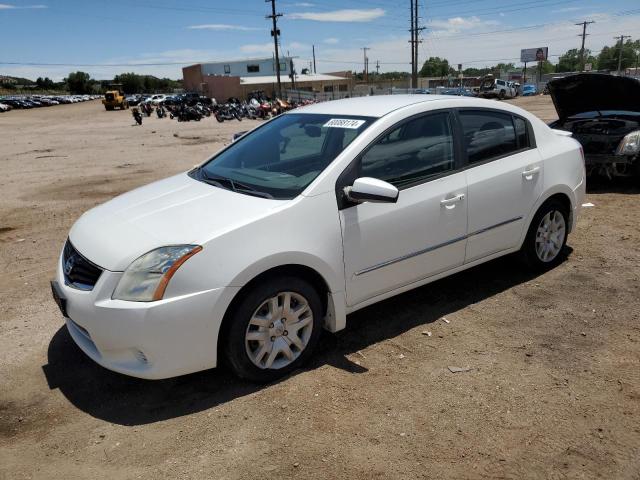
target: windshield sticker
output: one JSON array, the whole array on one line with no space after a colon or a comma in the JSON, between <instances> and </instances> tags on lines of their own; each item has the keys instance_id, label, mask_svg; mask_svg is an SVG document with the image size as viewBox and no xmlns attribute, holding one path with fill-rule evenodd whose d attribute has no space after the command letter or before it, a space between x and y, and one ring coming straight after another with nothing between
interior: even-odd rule
<instances>
[{"instance_id":1,"label":"windshield sticker","mask_svg":"<svg viewBox=\"0 0 640 480\"><path fill-rule=\"evenodd\" d=\"M330 120L323 125L323 127L334 128L357 129L365 123L365 120L345 119L336 118Z\"/></svg>"}]
</instances>

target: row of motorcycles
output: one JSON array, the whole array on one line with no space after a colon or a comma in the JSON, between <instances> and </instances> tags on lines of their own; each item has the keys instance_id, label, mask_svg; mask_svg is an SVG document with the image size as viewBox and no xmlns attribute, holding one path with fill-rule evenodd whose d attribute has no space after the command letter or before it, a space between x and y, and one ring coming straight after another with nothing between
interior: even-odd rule
<instances>
[{"instance_id":1,"label":"row of motorcycles","mask_svg":"<svg viewBox=\"0 0 640 480\"><path fill-rule=\"evenodd\" d=\"M271 100L261 92L252 92L246 102L234 97L229 98L226 103L220 104L208 99L196 102L165 105L160 104L154 107L149 103L142 104L138 107L132 107L132 114L136 122L141 126L143 116L150 117L154 110L158 118L163 118L167 116L180 122L191 121L199 121L206 117L214 116L218 122L230 121L235 120L240 121L244 118L253 119L268 119L291 109L313 102L314 101L290 102L279 99Z\"/></svg>"}]
</instances>

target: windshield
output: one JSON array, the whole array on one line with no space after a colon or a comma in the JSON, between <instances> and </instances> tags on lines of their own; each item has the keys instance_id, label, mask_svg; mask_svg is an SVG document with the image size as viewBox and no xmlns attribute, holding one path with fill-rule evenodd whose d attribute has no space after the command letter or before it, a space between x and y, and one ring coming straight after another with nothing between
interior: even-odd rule
<instances>
[{"instance_id":1,"label":"windshield","mask_svg":"<svg viewBox=\"0 0 640 480\"><path fill-rule=\"evenodd\" d=\"M361 133L375 120L374 118L339 115L330 115L294 113L280 116L261 127L241 137L234 143L197 170L192 173L192 177L219 187L228 188L247 194L279 199L291 199L298 195Z\"/></svg>"}]
</instances>

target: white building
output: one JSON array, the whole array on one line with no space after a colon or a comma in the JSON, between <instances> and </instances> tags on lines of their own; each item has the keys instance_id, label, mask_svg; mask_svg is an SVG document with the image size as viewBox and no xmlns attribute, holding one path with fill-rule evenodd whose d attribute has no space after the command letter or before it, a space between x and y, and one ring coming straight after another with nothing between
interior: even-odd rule
<instances>
[{"instance_id":1,"label":"white building","mask_svg":"<svg viewBox=\"0 0 640 480\"><path fill-rule=\"evenodd\" d=\"M202 63L201 66L203 75L235 76L240 77L267 76L276 75L275 58L270 57L268 58L257 58L229 61L225 61L209 63ZM279 57L281 77L287 78L290 74L291 57Z\"/></svg>"}]
</instances>

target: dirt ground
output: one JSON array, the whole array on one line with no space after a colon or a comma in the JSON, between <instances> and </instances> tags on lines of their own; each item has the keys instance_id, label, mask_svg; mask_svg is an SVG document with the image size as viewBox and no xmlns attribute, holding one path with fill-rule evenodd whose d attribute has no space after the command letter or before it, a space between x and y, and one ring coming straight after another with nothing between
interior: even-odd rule
<instances>
[{"instance_id":1,"label":"dirt ground","mask_svg":"<svg viewBox=\"0 0 640 480\"><path fill-rule=\"evenodd\" d=\"M130 112L107 112L95 102L0 114L0 479L137 479L402 478L465 479L488 478L523 479L640 479L640 189L637 182L603 183L590 190L587 200L596 206L585 209L570 240L565 263L540 277L527 273L511 258L504 258L407 293L349 316L347 330L324 338L311 366L273 385L258 386L238 380L220 368L165 381L143 381L112 373L94 364L72 343L48 288L61 247L73 222L87 209L135 187L192 167L253 122L219 124L212 118L186 124L151 117L135 128ZM549 97L530 97L515 101L548 121L555 117ZM470 372L450 373L448 366L471 367Z\"/></svg>"}]
</instances>

